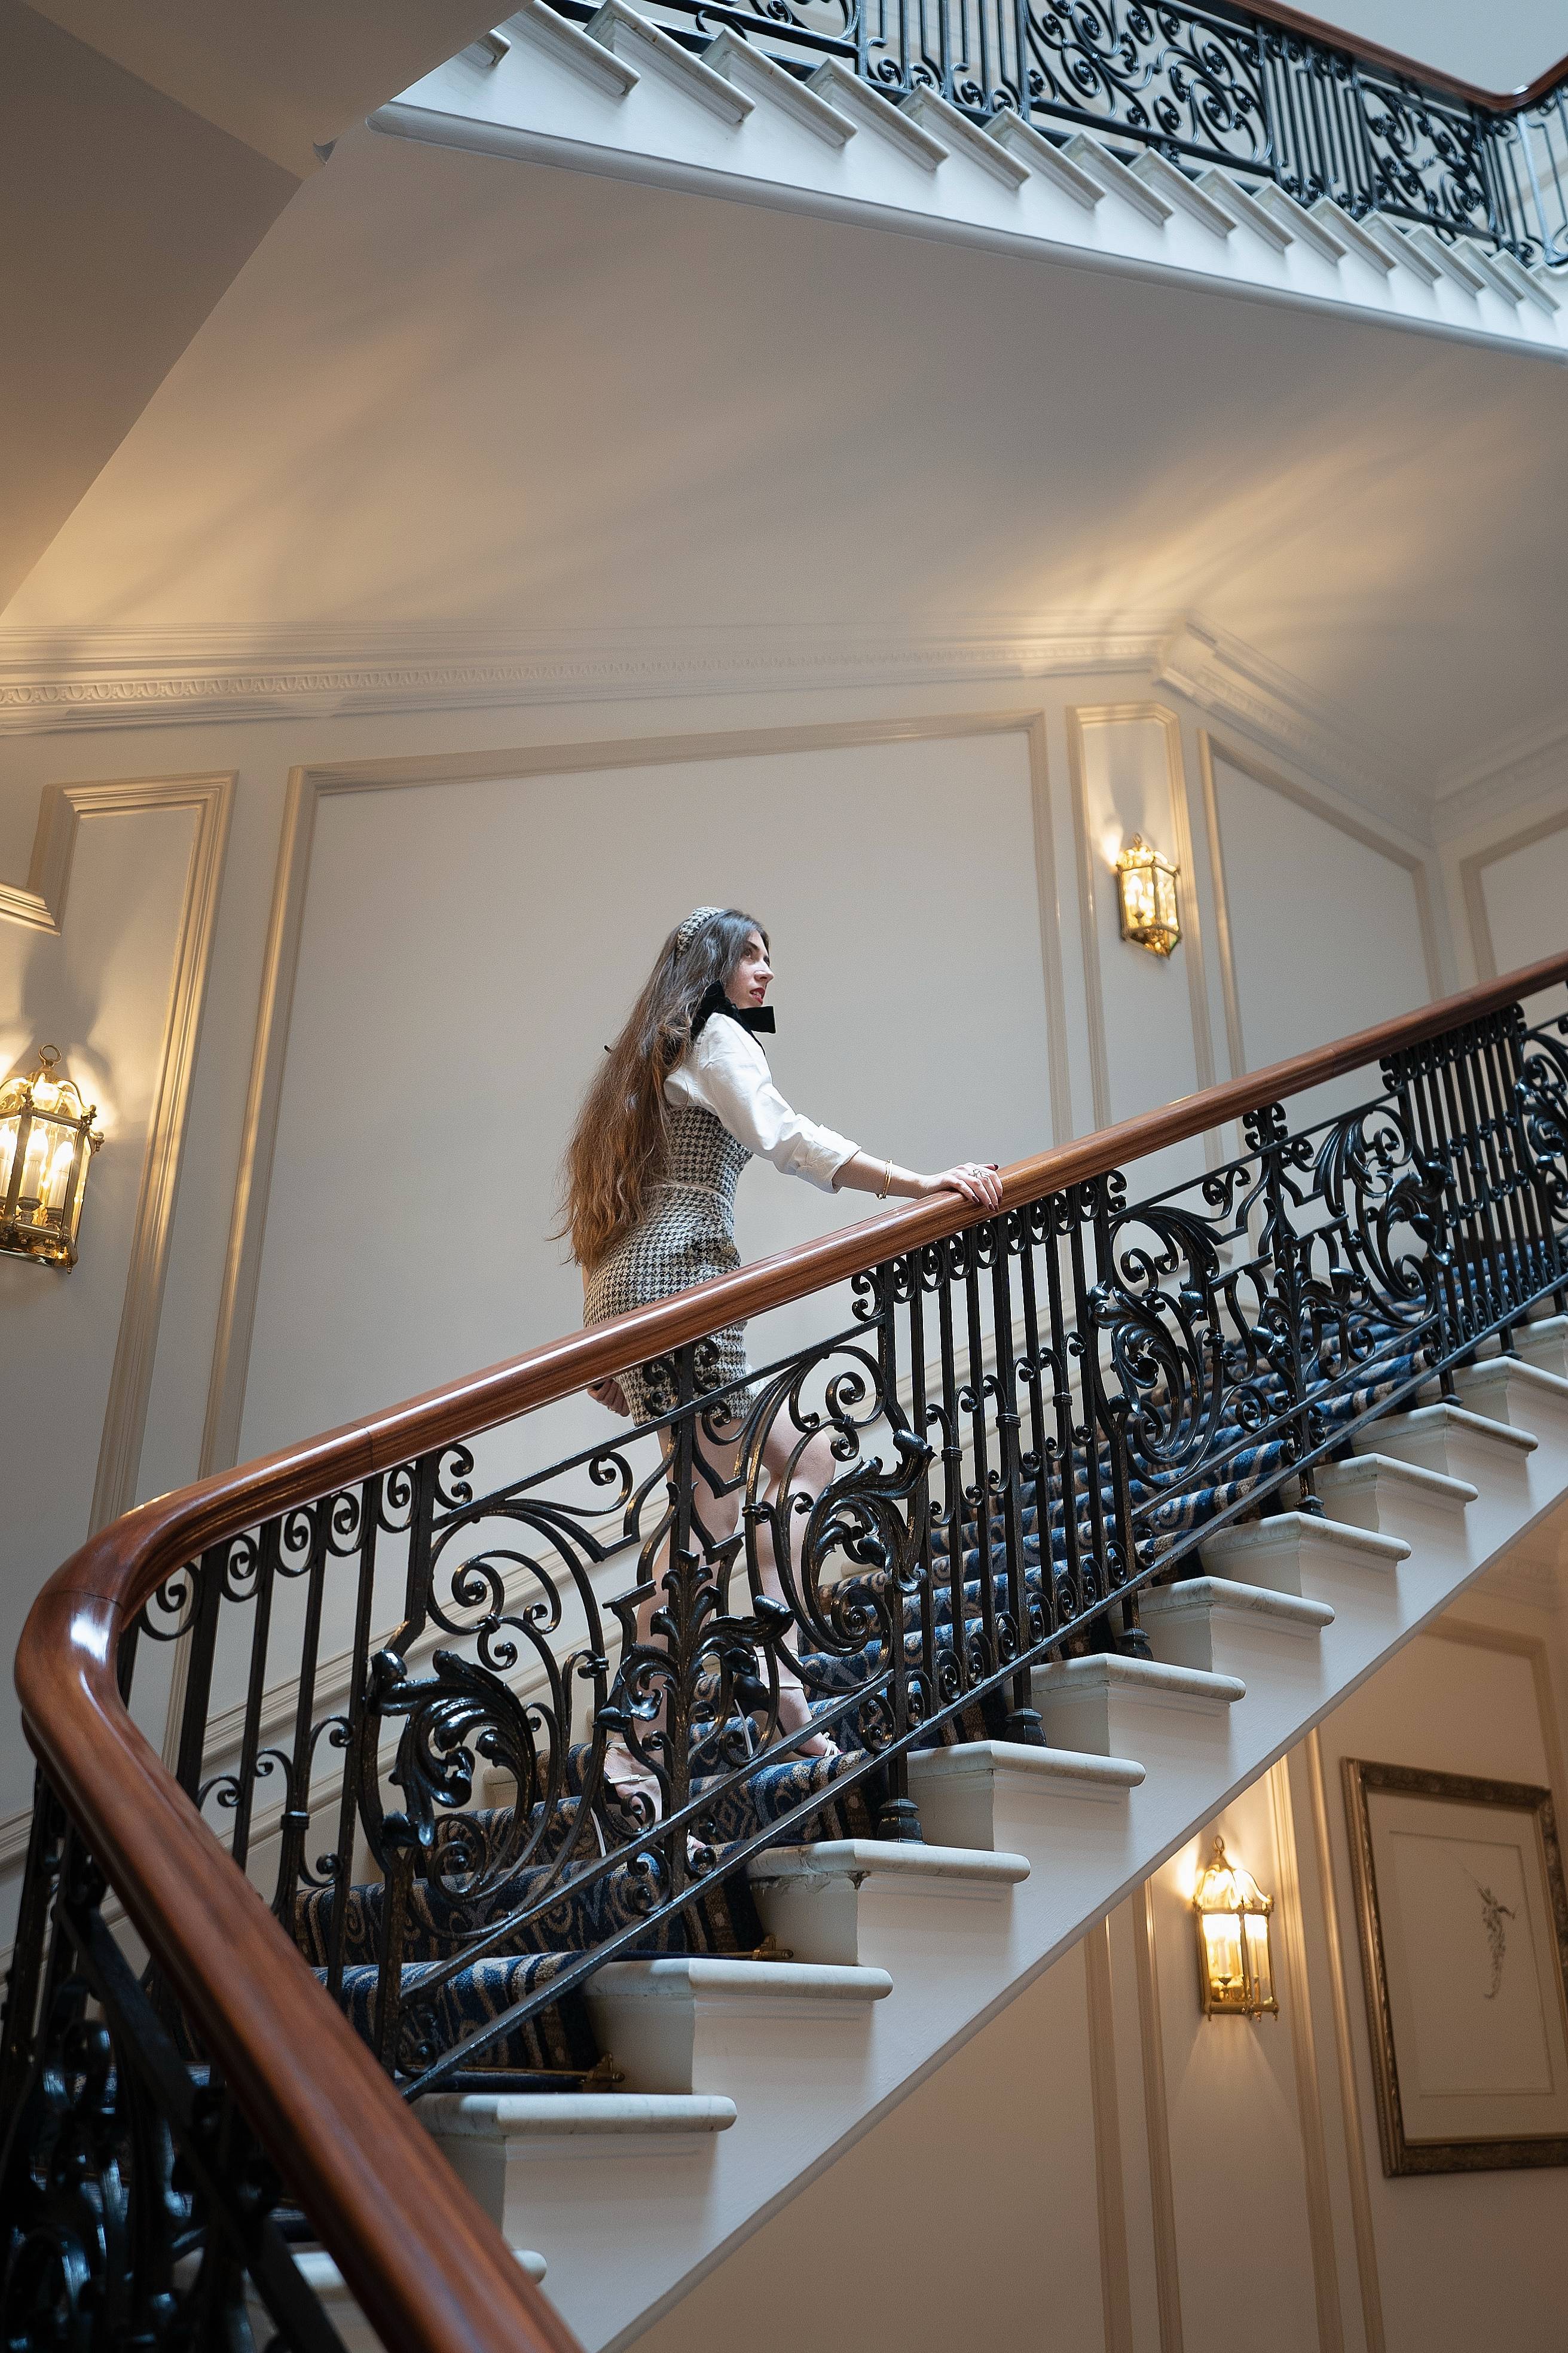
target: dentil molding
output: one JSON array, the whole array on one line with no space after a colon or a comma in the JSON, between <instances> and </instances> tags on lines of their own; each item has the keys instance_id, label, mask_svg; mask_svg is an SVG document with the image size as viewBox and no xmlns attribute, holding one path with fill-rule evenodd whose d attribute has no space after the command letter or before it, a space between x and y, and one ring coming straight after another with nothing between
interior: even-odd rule
<instances>
[{"instance_id":1,"label":"dentil molding","mask_svg":"<svg viewBox=\"0 0 1568 2353\"><path fill-rule=\"evenodd\" d=\"M1122 616L1111 621L1077 613L938 631L735 626L603 633L539 633L521 638L476 633L323 633L308 640L235 631L0 632L0 734L321 714L343 715L414 710L886 684L918 680L934 682L1138 669L1151 665L1174 626L1170 615Z\"/></svg>"}]
</instances>

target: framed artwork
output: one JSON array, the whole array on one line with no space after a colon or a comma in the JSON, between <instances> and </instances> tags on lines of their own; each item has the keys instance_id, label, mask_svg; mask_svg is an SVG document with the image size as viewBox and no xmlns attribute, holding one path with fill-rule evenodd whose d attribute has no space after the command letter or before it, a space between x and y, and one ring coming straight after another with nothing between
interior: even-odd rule
<instances>
[{"instance_id":1,"label":"framed artwork","mask_svg":"<svg viewBox=\"0 0 1568 2353\"><path fill-rule=\"evenodd\" d=\"M1384 2171L1390 2176L1568 2165L1568 1905L1551 1793L1542 1788L1346 1758L1343 1770Z\"/></svg>"}]
</instances>

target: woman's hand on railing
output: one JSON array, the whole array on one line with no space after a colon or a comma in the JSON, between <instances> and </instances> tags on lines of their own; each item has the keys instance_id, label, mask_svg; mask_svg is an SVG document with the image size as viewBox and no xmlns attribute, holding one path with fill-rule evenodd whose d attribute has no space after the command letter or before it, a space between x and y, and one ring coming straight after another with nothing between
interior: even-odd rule
<instances>
[{"instance_id":1,"label":"woman's hand on railing","mask_svg":"<svg viewBox=\"0 0 1568 2353\"><path fill-rule=\"evenodd\" d=\"M936 1174L920 1177L918 1198L945 1191L955 1191L980 1208L995 1210L1001 1204L1002 1182L995 1164L964 1163Z\"/></svg>"},{"instance_id":2,"label":"woman's hand on railing","mask_svg":"<svg viewBox=\"0 0 1568 2353\"><path fill-rule=\"evenodd\" d=\"M631 1419L631 1409L620 1382L616 1377L611 1377L588 1385L588 1394L616 1415L627 1419Z\"/></svg>"},{"instance_id":3,"label":"woman's hand on railing","mask_svg":"<svg viewBox=\"0 0 1568 2353\"><path fill-rule=\"evenodd\" d=\"M933 1175L921 1175L858 1150L835 1173L833 1188L873 1193L878 1198L921 1199L944 1191L955 1191L980 1208L994 1209L1001 1205L1001 1181L995 1164L963 1163Z\"/></svg>"}]
</instances>

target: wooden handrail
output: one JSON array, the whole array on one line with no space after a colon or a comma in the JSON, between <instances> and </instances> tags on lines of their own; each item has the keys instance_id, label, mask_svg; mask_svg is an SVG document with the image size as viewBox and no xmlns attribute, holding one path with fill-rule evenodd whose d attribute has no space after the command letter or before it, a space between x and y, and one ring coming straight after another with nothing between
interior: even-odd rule
<instances>
[{"instance_id":1,"label":"wooden handrail","mask_svg":"<svg viewBox=\"0 0 1568 2353\"><path fill-rule=\"evenodd\" d=\"M1489 111L1503 115L1521 111L1547 96L1568 73L1568 56L1560 58L1528 84L1507 91L1490 90L1276 0L1243 0L1246 13L1426 86L1458 97Z\"/></svg>"},{"instance_id":2,"label":"wooden handrail","mask_svg":"<svg viewBox=\"0 0 1568 2353\"><path fill-rule=\"evenodd\" d=\"M255 1524L435 1448L464 1439L741 1319L826 1288L976 1221L972 1204L942 1195L867 1220L421 1397L399 1408L141 1505L92 1537L52 1577L27 1616L15 1671L27 1738L147 1946L162 1965L260 2140L302 2200L375 2330L403 2353L567 2353L574 2340L480 2212L278 1923L132 1721L115 1683L116 1647L137 1611L171 1571ZM1568 977L1567 954L1007 1167L1003 1203L1011 1208L1116 1168L1409 1047Z\"/></svg>"}]
</instances>

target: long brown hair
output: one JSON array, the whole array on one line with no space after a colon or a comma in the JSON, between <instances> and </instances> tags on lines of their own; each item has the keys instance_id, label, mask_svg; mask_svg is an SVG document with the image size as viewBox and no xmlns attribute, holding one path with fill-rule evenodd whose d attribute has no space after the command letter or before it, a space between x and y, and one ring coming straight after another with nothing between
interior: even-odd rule
<instances>
[{"instance_id":1,"label":"long brown hair","mask_svg":"<svg viewBox=\"0 0 1568 2353\"><path fill-rule=\"evenodd\" d=\"M563 1233L569 1239L574 1260L591 1272L642 1218L650 1192L668 1172L668 1150L665 1082L690 1049L692 1018L714 984L725 985L753 932L768 936L752 915L728 907L707 913L693 932L690 918L669 934L626 1020L584 1098L564 1158Z\"/></svg>"}]
</instances>

